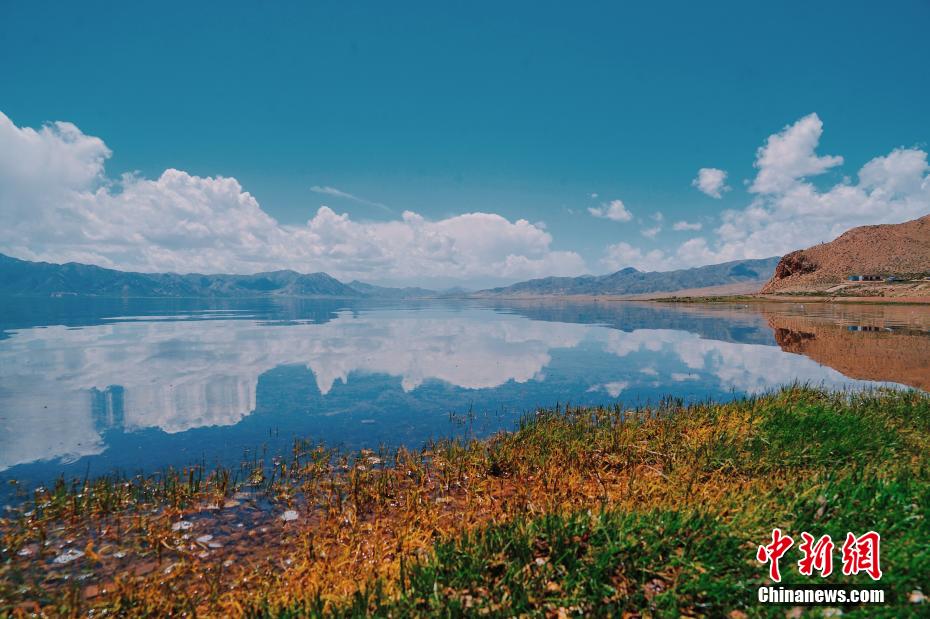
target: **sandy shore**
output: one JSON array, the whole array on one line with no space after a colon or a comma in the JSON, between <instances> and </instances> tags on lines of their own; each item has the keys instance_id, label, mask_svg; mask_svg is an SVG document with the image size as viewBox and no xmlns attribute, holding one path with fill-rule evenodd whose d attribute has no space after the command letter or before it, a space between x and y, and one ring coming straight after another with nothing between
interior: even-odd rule
<instances>
[{"instance_id":1,"label":"sandy shore","mask_svg":"<svg viewBox=\"0 0 930 619\"><path fill-rule=\"evenodd\" d=\"M765 301L788 302L848 303L881 304L930 304L930 296L873 297L864 296L859 297L791 295L763 295L753 295L753 298Z\"/></svg>"}]
</instances>

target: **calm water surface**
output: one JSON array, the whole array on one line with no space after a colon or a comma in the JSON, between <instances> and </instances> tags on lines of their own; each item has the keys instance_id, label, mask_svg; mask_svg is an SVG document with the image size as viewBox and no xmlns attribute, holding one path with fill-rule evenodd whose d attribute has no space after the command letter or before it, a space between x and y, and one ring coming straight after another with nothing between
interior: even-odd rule
<instances>
[{"instance_id":1,"label":"calm water surface","mask_svg":"<svg viewBox=\"0 0 930 619\"><path fill-rule=\"evenodd\" d=\"M427 439L465 433L480 435L511 427L524 412L559 404L646 404L670 395L690 401L760 393L793 381L856 389L885 383L930 390L930 308L921 306L731 305L535 302L492 304L468 301L393 304L271 299L213 303L177 300L6 299L0 312L0 477L38 484L57 476L149 471L196 462L236 464L247 454L282 452L296 435L348 448L422 445Z\"/></svg>"}]
</instances>

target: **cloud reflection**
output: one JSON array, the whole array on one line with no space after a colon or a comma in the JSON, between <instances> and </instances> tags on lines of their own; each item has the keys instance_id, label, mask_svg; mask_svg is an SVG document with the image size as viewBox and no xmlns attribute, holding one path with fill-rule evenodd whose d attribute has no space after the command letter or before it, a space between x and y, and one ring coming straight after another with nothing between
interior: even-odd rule
<instances>
[{"instance_id":1,"label":"cloud reflection","mask_svg":"<svg viewBox=\"0 0 930 619\"><path fill-rule=\"evenodd\" d=\"M482 312L454 312L448 315L398 311L355 315L346 311L325 324L298 323L278 324L246 320L122 322L84 328L50 327L17 331L0 347L0 404L8 413L0 422L0 467L55 457L67 460L100 452L104 447L91 419L92 389L102 394L104 407L114 385L121 386L122 429L129 432L154 427L171 434L199 427L233 425L255 409L258 376L280 365L303 364L313 372L319 392L325 397L337 381L347 382L352 373L384 374L400 378L404 391L414 390L426 380L439 380L465 389L490 389L511 381L521 384L534 379L550 361L550 349L575 347L588 330L584 325L546 323Z\"/></svg>"},{"instance_id":2,"label":"cloud reflection","mask_svg":"<svg viewBox=\"0 0 930 619\"><path fill-rule=\"evenodd\" d=\"M786 353L778 347L707 339L689 331L669 329L639 329L627 332L600 325L536 320L484 309L343 311L324 324L297 321L271 322L252 319L178 320L124 320L80 328L57 326L13 331L0 348L0 471L16 464L57 458L66 462L105 451L103 434L109 427L131 432L154 428L170 434L208 426L232 426L255 410L259 376L286 364L306 366L313 374L319 393L325 398L338 382L346 383L367 374L397 377L404 392L412 392L428 381L439 381L464 390L493 390L509 383L520 385L526 400L541 397L530 385L551 382L559 397L575 401L584 394L626 398L641 390L706 393L710 390L759 393L799 379L832 387L864 385L802 356ZM582 347L569 361L552 364L559 352ZM526 401L527 409L552 402Z\"/></svg>"}]
</instances>

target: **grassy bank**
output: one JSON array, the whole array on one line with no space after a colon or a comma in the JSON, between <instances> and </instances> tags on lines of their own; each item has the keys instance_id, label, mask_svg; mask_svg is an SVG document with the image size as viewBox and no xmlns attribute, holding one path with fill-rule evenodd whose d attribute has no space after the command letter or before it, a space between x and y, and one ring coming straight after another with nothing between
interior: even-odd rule
<instances>
[{"instance_id":1,"label":"grassy bank","mask_svg":"<svg viewBox=\"0 0 930 619\"><path fill-rule=\"evenodd\" d=\"M304 616L617 615L670 616L782 616L805 609L755 604L756 587L767 582L767 570L753 558L776 525L799 540L800 531L830 535L840 545L847 532L880 531L887 606L843 609L846 616L919 616L928 606L914 603L930 582L930 396L913 392L879 391L855 395L795 387L761 397L720 404L681 405L673 400L647 410L577 409L539 412L517 430L482 442L433 444L422 450L337 456L321 447L298 443L286 459L250 462L240 471L173 471L151 478L107 479L39 491L25 508L6 514L1 523L0 612L86 613L91 609L129 615ZM800 576L796 546L782 559L783 583L872 583L866 575L844 577L838 568L827 580Z\"/></svg>"}]
</instances>

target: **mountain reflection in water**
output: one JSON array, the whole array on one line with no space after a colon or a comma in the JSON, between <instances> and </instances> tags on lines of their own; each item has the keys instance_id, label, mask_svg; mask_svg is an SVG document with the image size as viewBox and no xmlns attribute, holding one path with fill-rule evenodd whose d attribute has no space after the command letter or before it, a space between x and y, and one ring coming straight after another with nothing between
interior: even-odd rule
<instances>
[{"instance_id":1,"label":"mountain reflection in water","mask_svg":"<svg viewBox=\"0 0 930 619\"><path fill-rule=\"evenodd\" d=\"M841 306L828 306L829 311L822 311L816 315L795 314L763 309L778 344L784 351L804 355L823 365L828 366L851 378L898 383L930 392L930 328L927 309L919 306L871 306L863 310L853 311Z\"/></svg>"},{"instance_id":2,"label":"mountain reflection in water","mask_svg":"<svg viewBox=\"0 0 930 619\"><path fill-rule=\"evenodd\" d=\"M671 394L689 401L759 393L797 380L837 388L857 388L883 381L930 389L930 309L923 307L760 305L671 305L627 303L530 302L501 304L439 303L381 305L325 302L240 301L217 307L195 302L104 302L69 308L54 305L31 313L13 303L0 320L0 465L5 476L44 479L59 472L151 469L203 460L235 463L248 447L280 447L295 436L308 436L346 447L418 445L427 439L465 430L450 420L450 413L470 413L468 431L481 435L511 426L524 411L557 404L646 403Z\"/></svg>"}]
</instances>

